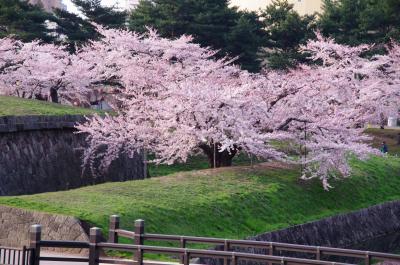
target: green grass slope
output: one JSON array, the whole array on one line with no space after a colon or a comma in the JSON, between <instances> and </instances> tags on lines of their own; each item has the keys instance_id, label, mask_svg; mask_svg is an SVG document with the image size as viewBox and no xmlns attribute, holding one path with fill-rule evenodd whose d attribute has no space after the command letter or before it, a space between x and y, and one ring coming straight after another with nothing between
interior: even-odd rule
<instances>
[{"instance_id":1,"label":"green grass slope","mask_svg":"<svg viewBox=\"0 0 400 265\"><path fill-rule=\"evenodd\" d=\"M67 191L15 197L0 197L0 204L34 210L74 216L107 230L109 214L120 214L122 218L122 227L132 230L134 220L140 218L145 219L147 232L234 238L242 238L277 229L363 208L388 201L400 199L400 159L392 157L372 158L366 162L353 161L354 174L351 179L332 183L335 188L328 192L323 190L319 181L302 182L298 179L299 173L298 169L278 164L261 164L254 167L240 167L212 170L204 170L173 174L169 176L122 183L110 183Z\"/></svg>"},{"instance_id":2,"label":"green grass slope","mask_svg":"<svg viewBox=\"0 0 400 265\"><path fill-rule=\"evenodd\" d=\"M24 99L16 97L0 96L0 116L10 116L33 115L87 115L95 113L95 111L91 109L80 108L68 106L47 102L36 100Z\"/></svg>"}]
</instances>

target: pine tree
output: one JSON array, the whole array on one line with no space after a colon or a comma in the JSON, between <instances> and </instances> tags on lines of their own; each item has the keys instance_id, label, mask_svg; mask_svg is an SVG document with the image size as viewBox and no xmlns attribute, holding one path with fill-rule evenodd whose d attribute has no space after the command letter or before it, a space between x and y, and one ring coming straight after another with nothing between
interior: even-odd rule
<instances>
[{"instance_id":1,"label":"pine tree","mask_svg":"<svg viewBox=\"0 0 400 265\"><path fill-rule=\"evenodd\" d=\"M54 36L51 34L53 30L46 27L46 21L50 21L54 18L52 14L46 12L38 6L30 5L27 1L13 0L0 0L0 38L11 35L13 35L19 39L25 41L31 41L36 39L40 39L46 42L50 42L54 40Z\"/></svg>"},{"instance_id":2,"label":"pine tree","mask_svg":"<svg viewBox=\"0 0 400 265\"><path fill-rule=\"evenodd\" d=\"M400 1L396 0L324 0L323 11L319 21L319 27L325 35L334 37L338 42L351 45L357 45L363 43L386 43L392 39L400 40Z\"/></svg>"},{"instance_id":3,"label":"pine tree","mask_svg":"<svg viewBox=\"0 0 400 265\"><path fill-rule=\"evenodd\" d=\"M88 21L75 14L69 12L65 10L56 9L54 15L55 17L53 21L57 24L56 32L58 37L58 42L62 44L67 46L70 52L75 52L77 48L88 42L90 40L94 40L101 36L96 30L96 28Z\"/></svg>"},{"instance_id":4,"label":"pine tree","mask_svg":"<svg viewBox=\"0 0 400 265\"><path fill-rule=\"evenodd\" d=\"M315 16L313 15L300 16L294 9L294 4L289 4L287 0L275 0L262 12L261 17L267 33L267 37L266 48L264 53L267 61L267 66L274 69L286 69L306 60L305 55L299 52L298 51L299 45L305 43L308 39L313 37L313 32L315 28Z\"/></svg>"},{"instance_id":5,"label":"pine tree","mask_svg":"<svg viewBox=\"0 0 400 265\"><path fill-rule=\"evenodd\" d=\"M156 29L161 36L168 38L176 38L184 34L191 35L194 37L194 41L204 46L210 47L220 50L219 56L228 55L234 57L239 57L237 63L241 65L244 69L255 71L259 69L259 63L255 55L258 52L263 34L262 29L262 24L259 23L257 15L254 13L239 12L237 8L229 6L229 0L141 0L138 5L132 12L129 19L129 28L134 31L141 32L146 31L146 26L150 26Z\"/></svg>"},{"instance_id":6,"label":"pine tree","mask_svg":"<svg viewBox=\"0 0 400 265\"><path fill-rule=\"evenodd\" d=\"M263 29L263 25L258 16L255 12L243 12L238 20L236 24L227 35L227 42L230 44L225 48L229 54L233 54L239 56L238 62L243 68L248 70L252 72L259 72L261 65L260 55L259 57L260 47L265 43L265 33Z\"/></svg>"},{"instance_id":7,"label":"pine tree","mask_svg":"<svg viewBox=\"0 0 400 265\"><path fill-rule=\"evenodd\" d=\"M126 11L120 11L113 7L107 7L102 5L100 0L71 0L78 8L87 18L91 22L110 28L124 28L126 25L126 19L127 15Z\"/></svg>"}]
</instances>

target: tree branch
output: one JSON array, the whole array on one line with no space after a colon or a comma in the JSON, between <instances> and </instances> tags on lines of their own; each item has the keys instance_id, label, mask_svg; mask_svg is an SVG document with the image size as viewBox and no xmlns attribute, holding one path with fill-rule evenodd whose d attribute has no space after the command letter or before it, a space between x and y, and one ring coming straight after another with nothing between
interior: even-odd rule
<instances>
[{"instance_id":1,"label":"tree branch","mask_svg":"<svg viewBox=\"0 0 400 265\"><path fill-rule=\"evenodd\" d=\"M310 123L312 122L307 120L295 118L288 118L285 122L278 127L277 130L285 130L285 129L290 123L294 121L306 123Z\"/></svg>"}]
</instances>

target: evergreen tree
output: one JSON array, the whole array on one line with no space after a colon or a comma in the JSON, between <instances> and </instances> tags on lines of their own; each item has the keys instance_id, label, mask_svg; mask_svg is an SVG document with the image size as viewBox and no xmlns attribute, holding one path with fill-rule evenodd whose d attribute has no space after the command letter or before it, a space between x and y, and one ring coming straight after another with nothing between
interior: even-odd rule
<instances>
[{"instance_id":1,"label":"evergreen tree","mask_svg":"<svg viewBox=\"0 0 400 265\"><path fill-rule=\"evenodd\" d=\"M101 5L101 0L71 0L78 8L87 18L91 22L111 28L124 28L126 25L126 21L127 15L126 11L120 11L115 9L115 7L107 7Z\"/></svg>"},{"instance_id":2,"label":"evergreen tree","mask_svg":"<svg viewBox=\"0 0 400 265\"><path fill-rule=\"evenodd\" d=\"M75 14L69 12L65 10L56 9L55 12L55 17L53 20L57 25L56 31L58 38L57 37L58 42L63 44L67 46L70 52L75 52L78 47L84 44L88 41L97 39L100 35L96 30L96 28L88 21Z\"/></svg>"},{"instance_id":3,"label":"evergreen tree","mask_svg":"<svg viewBox=\"0 0 400 265\"><path fill-rule=\"evenodd\" d=\"M242 12L236 24L230 31L226 36L226 40L228 44L225 50L230 54L239 56L238 62L243 68L253 72L256 72L260 70L261 61L259 57L260 47L264 44L265 40L265 33L263 29L263 25L258 16L255 12Z\"/></svg>"},{"instance_id":4,"label":"evergreen tree","mask_svg":"<svg viewBox=\"0 0 400 265\"><path fill-rule=\"evenodd\" d=\"M275 69L286 69L294 66L299 62L305 61L306 59L304 55L298 51L299 45L304 44L308 39L313 37L313 32L315 28L315 16L313 15L300 16L294 9L294 4L289 4L287 0L275 0L262 12L261 16L267 35L266 48L264 52L268 67Z\"/></svg>"},{"instance_id":5,"label":"evergreen tree","mask_svg":"<svg viewBox=\"0 0 400 265\"><path fill-rule=\"evenodd\" d=\"M319 27L324 34L335 38L340 43L352 45L357 45L363 43L385 43L392 39L400 40L400 0L324 0L323 11L319 21Z\"/></svg>"},{"instance_id":6,"label":"evergreen tree","mask_svg":"<svg viewBox=\"0 0 400 265\"><path fill-rule=\"evenodd\" d=\"M46 21L50 21L53 19L53 15L44 11L40 6L36 6L30 5L27 1L15 0L0 0L0 38L11 35L15 35L19 39L26 41L31 41L36 39L40 39L46 42L50 42L54 40L54 36L52 34L53 30L48 28L46 25Z\"/></svg>"},{"instance_id":7,"label":"evergreen tree","mask_svg":"<svg viewBox=\"0 0 400 265\"><path fill-rule=\"evenodd\" d=\"M184 34L193 36L195 42L199 43L203 46L208 46L220 50L219 56L228 55L234 57L239 57L237 63L247 70L256 71L260 68L256 56L263 36L262 25L259 21L256 13L239 12L237 8L229 6L229 0L141 0L136 8L132 11L129 21L129 28L134 31L141 32L146 31L146 26L150 26L156 29L161 36L169 38L176 38Z\"/></svg>"},{"instance_id":8,"label":"evergreen tree","mask_svg":"<svg viewBox=\"0 0 400 265\"><path fill-rule=\"evenodd\" d=\"M0 0L0 38L12 35L21 40L26 42L38 39L46 43L54 43L66 45L70 52L75 52L77 47L83 44L89 40L93 40L99 37L95 27L87 20L65 10L55 9L53 13L49 13L45 11L40 3L36 5L30 5L27 1L15 0Z\"/></svg>"}]
</instances>

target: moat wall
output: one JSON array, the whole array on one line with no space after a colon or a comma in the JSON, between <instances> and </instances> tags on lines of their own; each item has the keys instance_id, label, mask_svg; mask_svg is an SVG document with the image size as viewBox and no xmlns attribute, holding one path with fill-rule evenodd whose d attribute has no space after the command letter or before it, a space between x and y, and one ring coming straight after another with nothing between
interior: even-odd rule
<instances>
[{"instance_id":1,"label":"moat wall","mask_svg":"<svg viewBox=\"0 0 400 265\"><path fill-rule=\"evenodd\" d=\"M86 229L82 228L84 227L83 223L74 217L59 215L43 213L8 207L0 206L0 246L17 247L29 246L29 234L30 226L38 224L42 225L42 240L57 240L80 241L87 241L89 240ZM53 251L79 253L86 253L86 250L78 249L46 249Z\"/></svg>"},{"instance_id":2,"label":"moat wall","mask_svg":"<svg viewBox=\"0 0 400 265\"><path fill-rule=\"evenodd\" d=\"M86 143L84 134L75 134L74 125L78 122L83 121L85 117L73 115L65 116L25 116L17 117L11 116L0 117L0 196L11 195L29 194L69 189L106 182L143 179L146 173L145 165L143 161L143 156L139 154L132 158L123 155L117 160L113 162L107 173L93 176L90 170L84 170L82 175L82 154Z\"/></svg>"},{"instance_id":3,"label":"moat wall","mask_svg":"<svg viewBox=\"0 0 400 265\"><path fill-rule=\"evenodd\" d=\"M371 246L365 244L374 242L374 248L379 244L385 244L388 242L379 242L379 238L390 235L394 235L400 233L400 201L393 201L360 210L323 219L316 221L294 226L289 228L266 233L254 237L246 238L250 240L295 244L341 248L351 248L362 249L360 246L366 245L366 250L371 250ZM244 252L262 254L267 254L266 249L241 248L233 248L232 251ZM214 259L200 259L198 263L214 265L220 265L224 263ZM314 258L314 255L295 254L292 252L286 252L282 255L303 258ZM241 265L258 265L262 263L250 262L240 262ZM379 246L378 251L390 251L384 246ZM340 260L340 262L354 263L354 260ZM224 246L220 246L215 249L222 250ZM275 253L276 256L282 253Z\"/></svg>"},{"instance_id":4,"label":"moat wall","mask_svg":"<svg viewBox=\"0 0 400 265\"><path fill-rule=\"evenodd\" d=\"M297 244L318 246L337 247L343 248L359 244L370 239L400 231L400 201L393 201L346 214L343 214L313 222L295 226L289 228L267 233L252 238L250 239L261 241L270 241Z\"/></svg>"}]
</instances>

